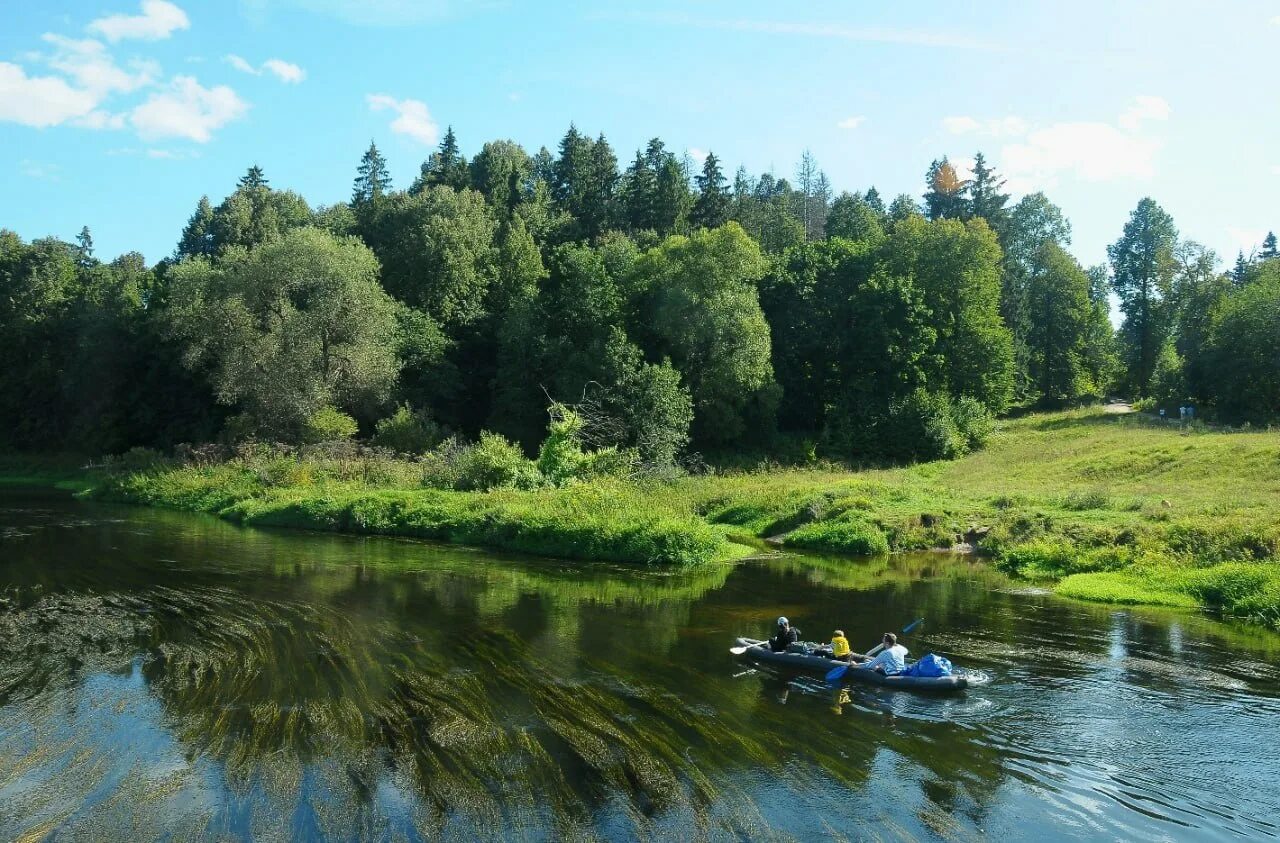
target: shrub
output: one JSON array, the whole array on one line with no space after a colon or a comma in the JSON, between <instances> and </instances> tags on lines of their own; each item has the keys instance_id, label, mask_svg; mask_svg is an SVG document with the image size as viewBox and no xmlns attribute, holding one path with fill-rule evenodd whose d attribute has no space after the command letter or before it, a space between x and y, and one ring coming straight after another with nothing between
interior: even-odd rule
<instances>
[{"instance_id":1,"label":"shrub","mask_svg":"<svg viewBox=\"0 0 1280 843\"><path fill-rule=\"evenodd\" d=\"M991 412L980 402L970 396L962 396L953 404L952 413L956 428L966 440L968 450L979 449L986 444L995 427L995 419Z\"/></svg>"},{"instance_id":2,"label":"shrub","mask_svg":"<svg viewBox=\"0 0 1280 843\"><path fill-rule=\"evenodd\" d=\"M303 434L304 441L312 443L349 439L357 433L358 425L352 417L331 406L325 406L313 413L305 422Z\"/></svg>"},{"instance_id":3,"label":"shrub","mask_svg":"<svg viewBox=\"0 0 1280 843\"><path fill-rule=\"evenodd\" d=\"M541 485L542 477L537 468L522 452L519 447L510 442L500 435L483 431L478 442L461 450L457 453L455 488L462 490L487 490L502 487L529 489Z\"/></svg>"},{"instance_id":4,"label":"shrub","mask_svg":"<svg viewBox=\"0 0 1280 843\"><path fill-rule=\"evenodd\" d=\"M379 446L403 454L423 454L437 445L441 439L440 428L425 411L415 411L408 404L399 406L393 414L377 422L373 443Z\"/></svg>"},{"instance_id":5,"label":"shrub","mask_svg":"<svg viewBox=\"0 0 1280 843\"><path fill-rule=\"evenodd\" d=\"M785 540L785 544L797 547L833 551L861 555L876 555L888 553L890 549L888 539L880 528L866 520L855 518L843 518L816 522L802 526L788 535Z\"/></svg>"}]
</instances>

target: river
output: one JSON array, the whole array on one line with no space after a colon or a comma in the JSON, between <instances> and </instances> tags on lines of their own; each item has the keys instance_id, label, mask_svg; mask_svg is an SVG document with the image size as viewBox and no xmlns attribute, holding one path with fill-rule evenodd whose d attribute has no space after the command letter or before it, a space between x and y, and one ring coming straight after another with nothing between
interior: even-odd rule
<instances>
[{"instance_id":1,"label":"river","mask_svg":"<svg viewBox=\"0 0 1280 843\"><path fill-rule=\"evenodd\" d=\"M1240 839L1280 837L1280 635L1184 612L1105 607L1068 601L1006 579L978 561L936 554L869 561L791 556L677 575L504 556L414 541L244 529L209 517L82 503L64 497L11 490L0 494L0 839L521 839ZM858 648L922 615L926 623L904 641L915 654L935 651L989 678L987 683L947 699L854 687L846 701L820 685L752 670L727 654L735 635L762 635L784 613L811 638L826 638L838 625Z\"/></svg>"}]
</instances>

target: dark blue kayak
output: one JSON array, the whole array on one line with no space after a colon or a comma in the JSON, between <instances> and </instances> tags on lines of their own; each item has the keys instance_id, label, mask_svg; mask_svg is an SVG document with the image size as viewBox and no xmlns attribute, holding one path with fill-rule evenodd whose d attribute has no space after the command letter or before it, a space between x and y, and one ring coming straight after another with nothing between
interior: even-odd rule
<instances>
[{"instance_id":1,"label":"dark blue kayak","mask_svg":"<svg viewBox=\"0 0 1280 843\"><path fill-rule=\"evenodd\" d=\"M968 680L963 676L955 675L940 677L886 676L876 671L849 666L841 681L845 683L858 683L916 692L939 693L949 693L963 690L968 687ZM824 677L833 668L844 663L825 656L793 652L774 652L768 648L766 642L755 639L737 638L737 646L747 647L741 658L806 673L817 674Z\"/></svg>"}]
</instances>

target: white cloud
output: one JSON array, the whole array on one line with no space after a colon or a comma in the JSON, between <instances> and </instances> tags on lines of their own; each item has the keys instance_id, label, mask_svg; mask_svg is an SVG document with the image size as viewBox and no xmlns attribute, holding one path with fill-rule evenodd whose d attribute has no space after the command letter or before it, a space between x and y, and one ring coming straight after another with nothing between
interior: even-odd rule
<instances>
[{"instance_id":1,"label":"white cloud","mask_svg":"<svg viewBox=\"0 0 1280 843\"><path fill-rule=\"evenodd\" d=\"M229 54L224 57L225 61L238 71L254 75L259 75L261 71L256 68L245 59L235 54Z\"/></svg>"},{"instance_id":2,"label":"white cloud","mask_svg":"<svg viewBox=\"0 0 1280 843\"><path fill-rule=\"evenodd\" d=\"M151 140L169 137L185 138L200 143L210 141L213 131L242 116L248 111L248 105L228 86L204 88L192 76L176 76L164 92L153 93L146 102L133 109L128 119L143 139Z\"/></svg>"},{"instance_id":3,"label":"white cloud","mask_svg":"<svg viewBox=\"0 0 1280 843\"><path fill-rule=\"evenodd\" d=\"M88 25L89 31L100 34L112 42L128 39L160 40L168 37L176 30L189 28L190 24L188 17L182 9L166 0L141 0L141 15L114 14L95 20Z\"/></svg>"},{"instance_id":4,"label":"white cloud","mask_svg":"<svg viewBox=\"0 0 1280 843\"><path fill-rule=\"evenodd\" d=\"M0 121L9 121L39 128L57 125L77 117L83 117L93 111L99 99L89 92L74 88L59 77L28 77L22 67L6 62L0 62Z\"/></svg>"},{"instance_id":5,"label":"white cloud","mask_svg":"<svg viewBox=\"0 0 1280 843\"><path fill-rule=\"evenodd\" d=\"M1270 168L1273 175L1280 175L1280 165L1274 165Z\"/></svg>"},{"instance_id":6,"label":"white cloud","mask_svg":"<svg viewBox=\"0 0 1280 843\"><path fill-rule=\"evenodd\" d=\"M298 65L275 58L264 61L263 67L282 81L291 84L300 83L306 77L306 72Z\"/></svg>"},{"instance_id":7,"label":"white cloud","mask_svg":"<svg viewBox=\"0 0 1280 843\"><path fill-rule=\"evenodd\" d=\"M945 130L952 134L974 134L991 137L998 137L1017 136L1025 134L1029 128L1026 121L1016 116L1011 115L1003 117L980 121L970 116L951 116L943 118L942 125Z\"/></svg>"},{"instance_id":8,"label":"white cloud","mask_svg":"<svg viewBox=\"0 0 1280 843\"><path fill-rule=\"evenodd\" d=\"M865 116L849 116L837 122L837 128L848 130L852 130L858 128L865 120Z\"/></svg>"},{"instance_id":9,"label":"white cloud","mask_svg":"<svg viewBox=\"0 0 1280 843\"><path fill-rule=\"evenodd\" d=\"M201 157L197 151L181 152L160 148L149 148L145 151L146 157L151 159L164 160L185 160Z\"/></svg>"},{"instance_id":10,"label":"white cloud","mask_svg":"<svg viewBox=\"0 0 1280 843\"><path fill-rule=\"evenodd\" d=\"M1133 104L1120 116L1118 123L1121 127L1131 131L1137 130L1144 120L1167 120L1171 112L1168 102L1159 96L1137 96Z\"/></svg>"},{"instance_id":11,"label":"white cloud","mask_svg":"<svg viewBox=\"0 0 1280 843\"><path fill-rule=\"evenodd\" d=\"M1161 139L1141 131L1150 121L1167 120L1172 110L1164 99L1156 96L1138 96L1114 123L1099 121L1072 121L1032 127L1023 118L1012 115L993 119L981 119L970 116L953 116L942 119L942 127L951 134L1005 139L996 160L1011 192L1020 193L1055 188L1065 176L1087 182L1102 182L1126 179L1149 180L1155 176L1157 156L1162 146Z\"/></svg>"},{"instance_id":12,"label":"white cloud","mask_svg":"<svg viewBox=\"0 0 1280 843\"><path fill-rule=\"evenodd\" d=\"M160 74L160 67L153 61L134 60L130 66L132 72L117 65L102 43L91 39L73 39L47 32L42 39L55 48L53 54L45 59L48 65L69 77L79 88L100 99L113 92L130 92L153 83Z\"/></svg>"},{"instance_id":13,"label":"white cloud","mask_svg":"<svg viewBox=\"0 0 1280 843\"><path fill-rule=\"evenodd\" d=\"M96 129L121 129L125 126L126 114L113 114L101 109L96 109L81 117L76 118L72 121L73 125L83 128Z\"/></svg>"},{"instance_id":14,"label":"white cloud","mask_svg":"<svg viewBox=\"0 0 1280 843\"><path fill-rule=\"evenodd\" d=\"M687 151L690 157L700 166L704 164L708 155L708 151L702 149L697 147L690 147Z\"/></svg>"},{"instance_id":15,"label":"white cloud","mask_svg":"<svg viewBox=\"0 0 1280 843\"><path fill-rule=\"evenodd\" d=\"M1007 145L1002 149L1000 157L1001 167L1007 176L1010 188L1016 192L1057 186L1060 174L1069 174L1084 181L1099 182L1127 178L1145 180L1154 177L1154 159L1160 147L1159 141L1124 132L1112 125L1099 122L1073 122L1056 124L1031 132L1024 141Z\"/></svg>"},{"instance_id":16,"label":"white cloud","mask_svg":"<svg viewBox=\"0 0 1280 843\"><path fill-rule=\"evenodd\" d=\"M24 158L19 164L19 172L26 177L54 181L60 181L61 168L54 164L44 163Z\"/></svg>"},{"instance_id":17,"label":"white cloud","mask_svg":"<svg viewBox=\"0 0 1280 843\"><path fill-rule=\"evenodd\" d=\"M1270 17L1269 23L1273 25L1280 26L1280 15Z\"/></svg>"},{"instance_id":18,"label":"white cloud","mask_svg":"<svg viewBox=\"0 0 1280 843\"><path fill-rule=\"evenodd\" d=\"M365 98L372 111L379 112L386 110L393 110L397 115L390 125L393 132L406 135L417 141L428 145L436 143L439 135L438 126L431 116L425 103L411 99L398 100L386 94L370 94Z\"/></svg>"},{"instance_id":19,"label":"white cloud","mask_svg":"<svg viewBox=\"0 0 1280 843\"><path fill-rule=\"evenodd\" d=\"M267 59L260 67L256 67L240 56L234 54L230 54L224 57L225 61L238 71L257 76L269 72L280 80L290 84L298 84L306 78L306 71L298 65L276 58Z\"/></svg>"}]
</instances>

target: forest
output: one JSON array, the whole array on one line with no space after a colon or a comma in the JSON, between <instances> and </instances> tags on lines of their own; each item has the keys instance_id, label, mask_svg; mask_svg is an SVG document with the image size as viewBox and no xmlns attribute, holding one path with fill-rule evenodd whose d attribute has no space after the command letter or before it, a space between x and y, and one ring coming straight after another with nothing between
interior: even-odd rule
<instances>
[{"instance_id":1,"label":"forest","mask_svg":"<svg viewBox=\"0 0 1280 843\"><path fill-rule=\"evenodd\" d=\"M220 203L200 197L171 256L149 267L137 252L102 261L87 226L73 242L0 232L0 443L7 451L112 454L136 447L170 450L183 443L311 443L359 437L401 454L486 453L488 467L534 455L553 473L557 441L595 450L575 453L575 470L676 470L694 460L729 463L745 455L870 465L956 457L982 445L996 416L1021 408L1064 408L1116 395L1171 411L1191 402L1199 419L1264 426L1280 416L1280 272L1275 235L1225 271L1214 252L1180 236L1172 218L1150 197L1140 200L1100 266L1082 267L1070 253L1071 223L1046 195L1034 192L1013 203L981 153L963 176L945 157L929 164L921 197L883 198L875 187L838 194L808 152L790 179L738 169L731 179L714 153L698 167L654 138L623 166L608 141L570 127L553 152L492 140L467 160L451 128L410 185L397 189L375 144L358 161L350 202L315 208L253 165ZM1113 331L1109 300L1115 294L1124 322Z\"/></svg>"}]
</instances>

